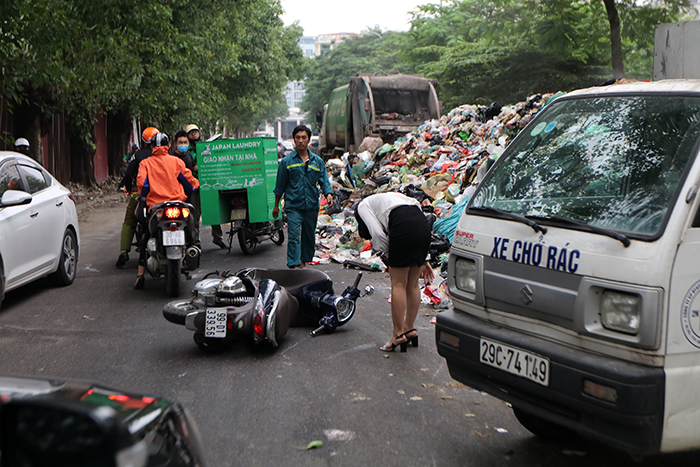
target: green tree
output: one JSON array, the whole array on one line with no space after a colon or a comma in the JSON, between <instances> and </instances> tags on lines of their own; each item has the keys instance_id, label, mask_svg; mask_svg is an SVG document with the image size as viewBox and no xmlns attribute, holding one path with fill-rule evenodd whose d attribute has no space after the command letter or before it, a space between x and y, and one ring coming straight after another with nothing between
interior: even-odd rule
<instances>
[{"instance_id":1,"label":"green tree","mask_svg":"<svg viewBox=\"0 0 700 467\"><path fill-rule=\"evenodd\" d=\"M297 42L302 32L297 26L285 27L279 17L281 10L279 0L211 0L207 2L188 0L97 0L90 2L67 0L58 3L48 0L5 0L0 6L0 57L3 68L0 77L0 93L15 111L25 108L38 128L36 140L40 139L42 121L56 111L64 112L71 136L72 181L92 182L92 158L95 147L93 131L95 115L107 114L122 135L111 142L110 159L118 161L126 147L131 116L171 133L185 123L195 122L205 126L231 122L236 125L252 125L255 117L274 107L287 79L302 76L304 63Z\"/></svg>"}]
</instances>

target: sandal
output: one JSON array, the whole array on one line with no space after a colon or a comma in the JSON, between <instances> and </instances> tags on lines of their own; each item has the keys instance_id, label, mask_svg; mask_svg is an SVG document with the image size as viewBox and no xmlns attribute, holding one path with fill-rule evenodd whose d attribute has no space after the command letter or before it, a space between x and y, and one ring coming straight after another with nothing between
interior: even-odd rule
<instances>
[{"instance_id":1,"label":"sandal","mask_svg":"<svg viewBox=\"0 0 700 467\"><path fill-rule=\"evenodd\" d=\"M138 275L134 284L134 289L140 290L144 288L145 282L145 278L143 274L139 274L141 275Z\"/></svg>"},{"instance_id":2,"label":"sandal","mask_svg":"<svg viewBox=\"0 0 700 467\"><path fill-rule=\"evenodd\" d=\"M390 339L390 342L380 348L381 351L388 352L393 352L396 347L400 347L400 352L405 353L407 350L407 340L402 341L404 342L399 342L399 339L403 337L405 339L405 335L399 335Z\"/></svg>"},{"instance_id":3,"label":"sandal","mask_svg":"<svg viewBox=\"0 0 700 467\"><path fill-rule=\"evenodd\" d=\"M413 347L418 347L418 334L416 329L414 328L402 334L407 340L408 344L409 344ZM408 336L409 333L415 333L415 335L413 336Z\"/></svg>"}]
</instances>

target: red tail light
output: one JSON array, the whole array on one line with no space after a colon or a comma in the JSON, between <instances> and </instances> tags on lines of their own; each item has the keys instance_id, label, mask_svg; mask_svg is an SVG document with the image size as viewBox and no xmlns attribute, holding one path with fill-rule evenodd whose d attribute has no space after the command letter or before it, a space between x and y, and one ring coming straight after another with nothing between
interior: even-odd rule
<instances>
[{"instance_id":1,"label":"red tail light","mask_svg":"<svg viewBox=\"0 0 700 467\"><path fill-rule=\"evenodd\" d=\"M263 337L264 327L264 312L261 310L255 315L253 324L254 332L257 336L262 337Z\"/></svg>"},{"instance_id":2,"label":"red tail light","mask_svg":"<svg viewBox=\"0 0 700 467\"><path fill-rule=\"evenodd\" d=\"M180 217L181 213L181 211L179 207L170 207L165 210L165 216L169 219L175 219Z\"/></svg>"},{"instance_id":3,"label":"red tail light","mask_svg":"<svg viewBox=\"0 0 700 467\"><path fill-rule=\"evenodd\" d=\"M73 193L71 192L72 193L68 193L68 195L67 195L70 200L73 201L74 204L77 204L76 199Z\"/></svg>"}]
</instances>

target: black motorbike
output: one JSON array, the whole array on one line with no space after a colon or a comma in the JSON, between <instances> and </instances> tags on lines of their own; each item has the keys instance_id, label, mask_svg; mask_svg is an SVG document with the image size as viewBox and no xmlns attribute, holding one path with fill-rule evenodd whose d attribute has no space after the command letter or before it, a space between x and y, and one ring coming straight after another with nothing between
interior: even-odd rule
<instances>
[{"instance_id":1,"label":"black motorbike","mask_svg":"<svg viewBox=\"0 0 700 467\"><path fill-rule=\"evenodd\" d=\"M354 284L348 287L339 295L334 294L332 281L328 275L318 270L281 270L245 269L233 274L212 274L220 277L206 277L195 285L192 299L173 301L164 306L163 315L168 321L185 326L194 332L194 342L203 350L218 349L236 340L247 340L255 345L266 343L273 347L278 347L278 341L286 335L290 326L313 326L318 327L310 335L315 336L322 332L331 333L351 320L356 310L356 301L359 297L372 294L374 290L372 286L366 286L364 295L357 289L363 273L358 273Z\"/></svg>"},{"instance_id":2,"label":"black motorbike","mask_svg":"<svg viewBox=\"0 0 700 467\"><path fill-rule=\"evenodd\" d=\"M195 220L193 216L194 209L192 205L179 201L167 201L152 207L148 214L147 220L149 229L151 235L146 245L147 255L146 267L150 275L155 278L165 276L167 294L173 297L180 295L182 273L190 280L189 272L195 270L199 267L201 251L195 244L193 233ZM140 225L137 229L137 238L141 238Z\"/></svg>"}]
</instances>

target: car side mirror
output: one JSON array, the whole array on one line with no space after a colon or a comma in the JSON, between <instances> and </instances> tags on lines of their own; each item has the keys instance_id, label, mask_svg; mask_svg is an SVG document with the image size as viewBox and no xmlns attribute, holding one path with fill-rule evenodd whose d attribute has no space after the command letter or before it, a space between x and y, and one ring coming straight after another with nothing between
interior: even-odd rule
<instances>
[{"instance_id":1,"label":"car side mirror","mask_svg":"<svg viewBox=\"0 0 700 467\"><path fill-rule=\"evenodd\" d=\"M78 401L37 398L13 399L3 406L0 415L0 443L2 455L1 462L3 466L33 466L60 465L110 467L145 467L148 460L148 451L145 441L136 442L126 426L119 418L116 410L107 406L91 406Z\"/></svg>"},{"instance_id":2,"label":"car side mirror","mask_svg":"<svg viewBox=\"0 0 700 467\"><path fill-rule=\"evenodd\" d=\"M4 193L0 199L0 207L6 207L22 205L29 204L32 200L32 196L28 193L23 191L15 190L9 190Z\"/></svg>"}]
</instances>

